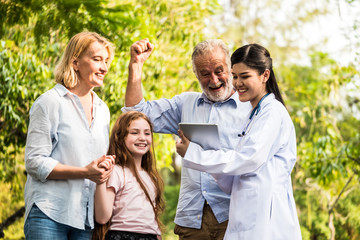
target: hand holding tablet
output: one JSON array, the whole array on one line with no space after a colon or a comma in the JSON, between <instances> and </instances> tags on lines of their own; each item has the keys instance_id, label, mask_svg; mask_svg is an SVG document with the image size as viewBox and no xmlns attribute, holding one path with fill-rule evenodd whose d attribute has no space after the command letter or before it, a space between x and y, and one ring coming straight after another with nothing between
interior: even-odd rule
<instances>
[{"instance_id":1,"label":"hand holding tablet","mask_svg":"<svg viewBox=\"0 0 360 240\"><path fill-rule=\"evenodd\" d=\"M216 150L221 148L219 135L218 130L218 126L217 124L209 123L186 123L182 122L178 124L181 131L182 130L185 136L191 141L200 145L204 150L212 149Z\"/></svg>"}]
</instances>

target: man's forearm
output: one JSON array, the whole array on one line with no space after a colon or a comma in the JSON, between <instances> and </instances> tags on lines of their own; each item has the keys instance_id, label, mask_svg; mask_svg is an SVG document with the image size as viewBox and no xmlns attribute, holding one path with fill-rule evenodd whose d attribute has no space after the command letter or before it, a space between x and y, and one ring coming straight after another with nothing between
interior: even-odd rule
<instances>
[{"instance_id":1,"label":"man's forearm","mask_svg":"<svg viewBox=\"0 0 360 240\"><path fill-rule=\"evenodd\" d=\"M126 107L130 107L134 106L140 102L142 100L143 96L142 92L141 83L142 68L143 64L139 63L130 63L128 68L129 68L128 82L127 85L125 97L125 105Z\"/></svg>"}]
</instances>

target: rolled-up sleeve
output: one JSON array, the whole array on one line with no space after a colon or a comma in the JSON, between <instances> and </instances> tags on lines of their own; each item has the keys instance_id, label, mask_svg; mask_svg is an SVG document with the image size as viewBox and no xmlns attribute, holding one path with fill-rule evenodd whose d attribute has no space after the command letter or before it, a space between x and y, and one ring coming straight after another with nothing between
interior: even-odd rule
<instances>
[{"instance_id":1,"label":"rolled-up sleeve","mask_svg":"<svg viewBox=\"0 0 360 240\"><path fill-rule=\"evenodd\" d=\"M45 182L48 176L54 168L58 162L58 161L50 157L54 145L56 145L57 140L55 136L52 137L51 130L52 132L52 126L46 106L43 106L40 101L35 102L30 112L30 121L28 129L26 145L25 152L25 165L27 173L31 175L34 178L41 181L41 182Z\"/></svg>"}]
</instances>

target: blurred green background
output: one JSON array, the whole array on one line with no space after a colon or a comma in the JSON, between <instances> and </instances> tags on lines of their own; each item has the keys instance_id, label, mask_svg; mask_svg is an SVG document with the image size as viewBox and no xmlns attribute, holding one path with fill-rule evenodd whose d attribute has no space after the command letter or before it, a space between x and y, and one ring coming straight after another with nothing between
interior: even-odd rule
<instances>
[{"instance_id":1,"label":"blurred green background","mask_svg":"<svg viewBox=\"0 0 360 240\"><path fill-rule=\"evenodd\" d=\"M304 240L341 239L360 239L360 190L359 186L360 154L360 80L359 73L360 19L355 15L342 26L342 40L338 42L336 51L344 54L350 52L345 59L333 54L334 48L324 48L334 39L321 35L321 30L336 29L326 20L328 16L336 16L337 22L346 17L343 9L360 9L359 0L320 0L286 1L288 8L284 1L274 0L221 0L120 0L116 1L94 0L0 0L0 162L0 228L4 234L4 239L23 239L23 193L26 176L24 165L24 150L30 106L38 96L55 85L53 74L54 66L63 52L68 40L79 31L95 31L108 38L116 45L116 55L106 79L105 86L95 91L109 106L113 122L121 112L124 100L128 70L129 50L132 43L146 37L155 45L155 50L145 65L143 77L143 91L146 99L168 98L185 91L201 91L190 64L192 49L200 41L212 38L221 38L233 50L245 44L256 42L269 49L273 59L275 72L286 104L296 128L298 149L298 160L292 175L295 200ZM179 188L181 167L176 158L174 136L155 134L157 164L166 183L165 196L167 204L163 219L167 229L162 239L169 240L176 239L173 233L173 221L176 209ZM17 219L13 222L8 219L19 210ZM316 29L307 31L312 26Z\"/></svg>"}]
</instances>

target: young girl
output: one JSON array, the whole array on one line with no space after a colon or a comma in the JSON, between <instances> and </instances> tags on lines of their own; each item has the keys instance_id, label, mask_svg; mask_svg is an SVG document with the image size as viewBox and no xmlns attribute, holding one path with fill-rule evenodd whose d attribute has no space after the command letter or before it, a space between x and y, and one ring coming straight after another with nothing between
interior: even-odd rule
<instances>
[{"instance_id":1,"label":"young girl","mask_svg":"<svg viewBox=\"0 0 360 240\"><path fill-rule=\"evenodd\" d=\"M257 44L250 44L237 49L231 56L232 71L235 87L242 102L249 101L254 109L249 113L248 120L238 133L239 141L236 151L230 150L209 150L205 151L198 145L187 140L181 131L178 132L181 138L177 143L177 152L184 157L183 166L212 173L217 180L220 187L225 191L231 194L229 219L228 226L224 239L230 240L234 239L241 240L253 239L272 240L301 240L301 235L291 183L291 173L296 160L296 144L295 129L281 97L272 67L272 60L268 51L263 47Z\"/></svg>"},{"instance_id":2,"label":"young girl","mask_svg":"<svg viewBox=\"0 0 360 240\"><path fill-rule=\"evenodd\" d=\"M106 226L96 226L92 239L112 239L116 240L129 239L134 239L151 240L161 238L159 214L164 210L164 201L162 197L164 185L162 180L156 169L156 163L153 152L152 135L153 129L150 121L145 114L138 112L132 111L123 114L118 118L113 128L110 140L108 155L114 155L116 164L110 177L106 183L98 184L95 193L95 221L100 224L105 224L109 227L108 231L103 231ZM100 166L108 168L112 163L104 161Z\"/></svg>"}]
</instances>

